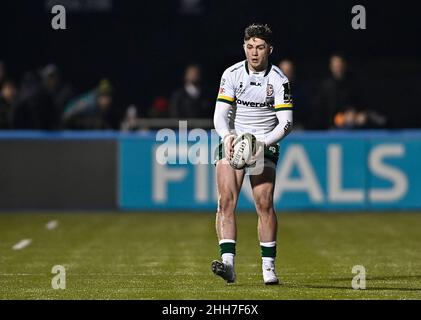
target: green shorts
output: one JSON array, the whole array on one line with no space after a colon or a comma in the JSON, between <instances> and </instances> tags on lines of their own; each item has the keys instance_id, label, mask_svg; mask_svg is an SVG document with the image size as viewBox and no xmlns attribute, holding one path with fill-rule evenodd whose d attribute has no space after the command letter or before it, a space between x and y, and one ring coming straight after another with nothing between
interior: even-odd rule
<instances>
[{"instance_id":1,"label":"green shorts","mask_svg":"<svg viewBox=\"0 0 421 320\"><path fill-rule=\"evenodd\" d=\"M274 144L269 146L265 146L264 153L264 158L265 160L269 160L275 164L276 167L279 157L279 148L280 150L279 144ZM215 164L220 160L224 158L224 145L222 141L218 146L219 147L215 150L214 157L214 164Z\"/></svg>"}]
</instances>

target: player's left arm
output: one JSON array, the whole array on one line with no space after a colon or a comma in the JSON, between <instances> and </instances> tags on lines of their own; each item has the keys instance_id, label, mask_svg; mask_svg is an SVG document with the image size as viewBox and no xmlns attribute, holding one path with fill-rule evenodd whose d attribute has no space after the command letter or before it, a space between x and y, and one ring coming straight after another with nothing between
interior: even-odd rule
<instances>
[{"instance_id":1,"label":"player's left arm","mask_svg":"<svg viewBox=\"0 0 421 320\"><path fill-rule=\"evenodd\" d=\"M288 81L285 81L280 88L276 88L274 109L276 113L278 121L278 125L270 132L265 136L264 142L266 146L276 143L280 141L284 138L291 132L293 123L293 105L290 84Z\"/></svg>"},{"instance_id":2,"label":"player's left arm","mask_svg":"<svg viewBox=\"0 0 421 320\"><path fill-rule=\"evenodd\" d=\"M290 133L292 129L293 119L293 114L292 110L286 110L282 111L278 111L276 114L279 122L278 124L272 131L267 134L264 140L265 145L267 146L271 145L280 141L284 138Z\"/></svg>"}]
</instances>

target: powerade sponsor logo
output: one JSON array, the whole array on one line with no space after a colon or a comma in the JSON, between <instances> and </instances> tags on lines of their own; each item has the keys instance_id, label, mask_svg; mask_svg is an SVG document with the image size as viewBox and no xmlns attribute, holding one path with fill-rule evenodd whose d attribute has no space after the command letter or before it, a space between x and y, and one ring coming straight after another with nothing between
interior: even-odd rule
<instances>
[{"instance_id":1,"label":"powerade sponsor logo","mask_svg":"<svg viewBox=\"0 0 421 320\"><path fill-rule=\"evenodd\" d=\"M242 105L248 107L255 107L260 108L269 107L273 107L273 103L263 102L264 103L257 102L243 101L245 100L236 99L236 104L238 105Z\"/></svg>"}]
</instances>

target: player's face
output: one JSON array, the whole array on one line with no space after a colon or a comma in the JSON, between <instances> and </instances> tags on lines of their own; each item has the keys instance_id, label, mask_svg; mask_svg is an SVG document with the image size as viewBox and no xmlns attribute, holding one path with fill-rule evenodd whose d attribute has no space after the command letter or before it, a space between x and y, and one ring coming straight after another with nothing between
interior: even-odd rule
<instances>
[{"instance_id":1,"label":"player's face","mask_svg":"<svg viewBox=\"0 0 421 320\"><path fill-rule=\"evenodd\" d=\"M258 38L252 38L244 42L244 48L249 67L255 71L261 71L266 69L268 62L268 58L271 53L273 48L269 45L263 40Z\"/></svg>"}]
</instances>

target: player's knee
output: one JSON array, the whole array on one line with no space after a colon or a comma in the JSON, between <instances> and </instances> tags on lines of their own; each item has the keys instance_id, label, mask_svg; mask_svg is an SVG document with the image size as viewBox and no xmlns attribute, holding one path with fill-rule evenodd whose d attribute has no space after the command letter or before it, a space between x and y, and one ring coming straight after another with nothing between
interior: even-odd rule
<instances>
[{"instance_id":1,"label":"player's knee","mask_svg":"<svg viewBox=\"0 0 421 320\"><path fill-rule=\"evenodd\" d=\"M273 205L273 198L271 195L267 194L263 194L256 197L255 201L256 205L256 208L259 214L271 214L274 212Z\"/></svg>"},{"instance_id":2,"label":"player's knee","mask_svg":"<svg viewBox=\"0 0 421 320\"><path fill-rule=\"evenodd\" d=\"M218 202L218 212L222 213L223 214L228 214L233 213L234 209L235 209L236 201L235 195L231 192L224 192L219 195Z\"/></svg>"}]
</instances>

